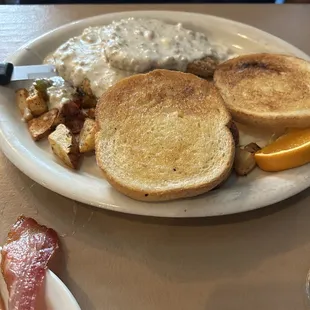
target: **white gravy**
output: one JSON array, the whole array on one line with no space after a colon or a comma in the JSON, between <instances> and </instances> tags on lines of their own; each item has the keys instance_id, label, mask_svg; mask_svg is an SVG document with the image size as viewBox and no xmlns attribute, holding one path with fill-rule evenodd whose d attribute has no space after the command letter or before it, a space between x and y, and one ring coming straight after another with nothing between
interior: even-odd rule
<instances>
[{"instance_id":1,"label":"white gravy","mask_svg":"<svg viewBox=\"0 0 310 310\"><path fill-rule=\"evenodd\" d=\"M59 73L64 79L69 81L75 86L80 86L84 78L89 79L93 93L98 97L108 88L123 78L140 72L144 72L157 68L185 71L189 62L209 56L215 56L221 61L230 57L228 48L218 44L216 45L211 44L203 33L185 29L181 24L174 25L168 24L160 20L152 19L130 18L112 22L111 24L99 27L87 27L80 36L71 38L45 59L43 63L51 63L55 65Z\"/></svg>"},{"instance_id":2,"label":"white gravy","mask_svg":"<svg viewBox=\"0 0 310 310\"><path fill-rule=\"evenodd\" d=\"M184 29L181 24L173 25L154 19L138 19L131 18L118 21L101 28L101 36L106 43L105 54L109 62L113 67L128 71L141 72L145 72L155 68L163 68L181 71L185 71L188 63L208 55L212 55L212 48L207 38L204 34L190 30Z\"/></svg>"},{"instance_id":3,"label":"white gravy","mask_svg":"<svg viewBox=\"0 0 310 310\"><path fill-rule=\"evenodd\" d=\"M56 108L61 109L62 105L72 100L73 96L76 92L75 88L73 87L61 77L53 77L48 79L52 82L51 86L47 88L47 93L49 100L49 109Z\"/></svg>"}]
</instances>

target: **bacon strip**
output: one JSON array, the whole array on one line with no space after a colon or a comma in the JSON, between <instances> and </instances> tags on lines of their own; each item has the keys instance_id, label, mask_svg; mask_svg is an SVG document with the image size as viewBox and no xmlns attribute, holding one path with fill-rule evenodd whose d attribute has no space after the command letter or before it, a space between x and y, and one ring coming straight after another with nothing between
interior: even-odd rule
<instances>
[{"instance_id":1,"label":"bacon strip","mask_svg":"<svg viewBox=\"0 0 310 310\"><path fill-rule=\"evenodd\" d=\"M0 310L5 310L5 308L3 300L0 294Z\"/></svg>"},{"instance_id":2,"label":"bacon strip","mask_svg":"<svg viewBox=\"0 0 310 310\"><path fill-rule=\"evenodd\" d=\"M35 220L21 216L12 227L8 235L8 239L1 252L2 255L1 268L9 293L9 303L8 310L39 310L39 300L40 290L43 286L48 262L55 252L58 247L59 241L57 234L55 231L44 226L39 225Z\"/></svg>"}]
</instances>

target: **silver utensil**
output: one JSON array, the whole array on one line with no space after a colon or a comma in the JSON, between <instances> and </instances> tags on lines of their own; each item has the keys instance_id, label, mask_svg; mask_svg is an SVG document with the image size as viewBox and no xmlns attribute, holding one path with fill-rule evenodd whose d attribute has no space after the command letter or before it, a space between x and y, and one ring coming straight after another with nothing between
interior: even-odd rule
<instances>
[{"instance_id":1,"label":"silver utensil","mask_svg":"<svg viewBox=\"0 0 310 310\"><path fill-rule=\"evenodd\" d=\"M52 65L39 65L19 66L15 66L11 63L0 63L0 85L6 85L13 81L32 80L43 78L47 78L58 75L56 68Z\"/></svg>"}]
</instances>

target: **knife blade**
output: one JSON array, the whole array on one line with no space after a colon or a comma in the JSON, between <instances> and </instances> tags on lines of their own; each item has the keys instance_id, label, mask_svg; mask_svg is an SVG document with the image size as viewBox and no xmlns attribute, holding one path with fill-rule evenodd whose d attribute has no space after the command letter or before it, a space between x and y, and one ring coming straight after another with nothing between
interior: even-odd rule
<instances>
[{"instance_id":1,"label":"knife blade","mask_svg":"<svg viewBox=\"0 0 310 310\"><path fill-rule=\"evenodd\" d=\"M56 68L52 65L39 65L19 66L15 66L10 63L0 63L0 85L6 85L13 81L32 80L43 78L47 78L59 75L58 74Z\"/></svg>"}]
</instances>

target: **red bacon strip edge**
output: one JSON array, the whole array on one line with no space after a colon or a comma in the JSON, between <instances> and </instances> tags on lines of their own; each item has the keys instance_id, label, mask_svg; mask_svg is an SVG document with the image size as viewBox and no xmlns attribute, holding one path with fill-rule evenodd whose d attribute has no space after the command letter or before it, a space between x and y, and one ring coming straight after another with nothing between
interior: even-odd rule
<instances>
[{"instance_id":1,"label":"red bacon strip edge","mask_svg":"<svg viewBox=\"0 0 310 310\"><path fill-rule=\"evenodd\" d=\"M2 298L0 294L0 310L5 310L4 303Z\"/></svg>"},{"instance_id":2,"label":"red bacon strip edge","mask_svg":"<svg viewBox=\"0 0 310 310\"><path fill-rule=\"evenodd\" d=\"M59 244L59 240L56 232L44 226L39 225L35 220L21 216L12 227L8 235L8 239L1 252L2 255L1 268L9 293L9 305L8 310L40 310L38 307L40 290L43 286L48 262L55 252Z\"/></svg>"}]
</instances>

